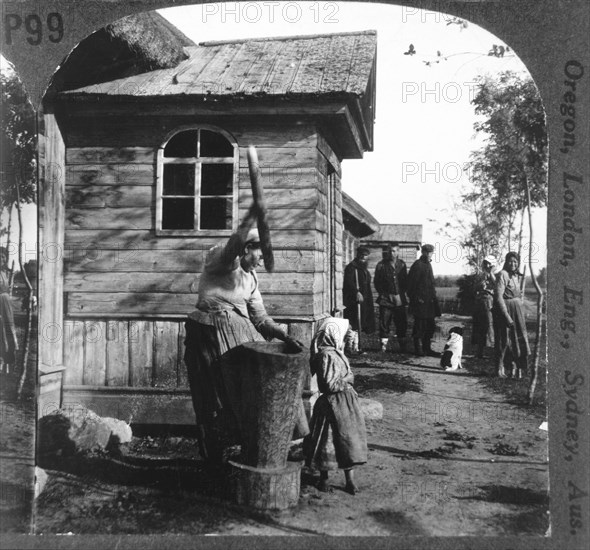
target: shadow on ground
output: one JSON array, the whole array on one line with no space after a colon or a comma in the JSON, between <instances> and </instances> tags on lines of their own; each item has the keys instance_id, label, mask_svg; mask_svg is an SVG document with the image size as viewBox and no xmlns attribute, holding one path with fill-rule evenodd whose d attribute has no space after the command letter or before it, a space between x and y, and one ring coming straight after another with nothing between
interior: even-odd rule
<instances>
[{"instance_id":1,"label":"shadow on ground","mask_svg":"<svg viewBox=\"0 0 590 550\"><path fill-rule=\"evenodd\" d=\"M366 375L356 374L355 379L354 386L359 395L368 395L376 391L402 393L411 391L416 392L422 392L422 387L420 381L411 376L398 374L394 372L383 372L371 375Z\"/></svg>"},{"instance_id":2,"label":"shadow on ground","mask_svg":"<svg viewBox=\"0 0 590 550\"><path fill-rule=\"evenodd\" d=\"M403 535L423 536L428 534L420 527L418 523L410 518L405 513L390 509L381 509L379 510L370 511L366 514L369 516L383 527L389 530L392 534Z\"/></svg>"}]
</instances>

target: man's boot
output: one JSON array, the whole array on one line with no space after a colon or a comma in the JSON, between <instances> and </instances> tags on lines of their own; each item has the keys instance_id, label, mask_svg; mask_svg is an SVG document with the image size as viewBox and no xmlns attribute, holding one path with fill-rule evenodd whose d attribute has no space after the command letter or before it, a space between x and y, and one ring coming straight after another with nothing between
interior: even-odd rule
<instances>
[{"instance_id":1,"label":"man's boot","mask_svg":"<svg viewBox=\"0 0 590 550\"><path fill-rule=\"evenodd\" d=\"M421 342L420 338L414 338L414 345L415 355L419 356L423 356L424 354L422 349Z\"/></svg>"},{"instance_id":2,"label":"man's boot","mask_svg":"<svg viewBox=\"0 0 590 550\"><path fill-rule=\"evenodd\" d=\"M441 354L431 349L431 343L430 338L424 338L422 342L424 354L427 356L432 357L439 357L442 355Z\"/></svg>"}]
</instances>

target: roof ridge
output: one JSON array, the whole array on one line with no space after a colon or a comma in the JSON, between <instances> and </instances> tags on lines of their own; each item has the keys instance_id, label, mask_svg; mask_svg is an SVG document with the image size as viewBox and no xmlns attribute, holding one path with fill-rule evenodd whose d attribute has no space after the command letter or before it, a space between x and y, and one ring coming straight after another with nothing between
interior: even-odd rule
<instances>
[{"instance_id":1,"label":"roof ridge","mask_svg":"<svg viewBox=\"0 0 590 550\"><path fill-rule=\"evenodd\" d=\"M306 35L295 35L283 36L233 39L214 41L199 42L197 46L212 46L236 43L245 42L283 41L313 39L325 37L359 35L377 35L377 30L365 30L363 31L351 31L336 33L330 33Z\"/></svg>"}]
</instances>

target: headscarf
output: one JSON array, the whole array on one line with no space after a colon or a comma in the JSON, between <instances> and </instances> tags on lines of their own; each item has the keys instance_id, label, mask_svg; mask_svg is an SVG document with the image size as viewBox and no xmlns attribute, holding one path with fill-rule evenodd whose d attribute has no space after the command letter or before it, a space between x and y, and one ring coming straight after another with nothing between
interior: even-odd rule
<instances>
[{"instance_id":1,"label":"headscarf","mask_svg":"<svg viewBox=\"0 0 590 550\"><path fill-rule=\"evenodd\" d=\"M517 260L518 266L516 272L517 275L521 275L523 274L518 271L518 267L520 266L520 258L519 254L513 251L511 251L506 254L503 267L502 269L507 272L509 272L508 266L508 262L511 258L515 258Z\"/></svg>"},{"instance_id":2,"label":"headscarf","mask_svg":"<svg viewBox=\"0 0 590 550\"><path fill-rule=\"evenodd\" d=\"M492 255L487 255L484 259L484 261L491 265L492 267L496 266L496 258Z\"/></svg>"},{"instance_id":3,"label":"headscarf","mask_svg":"<svg viewBox=\"0 0 590 550\"><path fill-rule=\"evenodd\" d=\"M329 317L321 322L311 342L311 350L309 363L312 376L318 373L324 360L327 355L328 363L333 360L335 356L342 361L346 366L346 370L350 373L350 364L344 352L344 338L348 330L349 324L348 319L341 319L334 317ZM324 392L320 386L320 391Z\"/></svg>"},{"instance_id":4,"label":"headscarf","mask_svg":"<svg viewBox=\"0 0 590 550\"><path fill-rule=\"evenodd\" d=\"M318 353L320 348L327 347L334 348L338 350L343 350L344 344L344 339L349 326L349 321L346 319L332 317L328 317L321 322L312 341L311 348L312 355Z\"/></svg>"},{"instance_id":5,"label":"headscarf","mask_svg":"<svg viewBox=\"0 0 590 550\"><path fill-rule=\"evenodd\" d=\"M310 362L312 366L312 374L315 374L313 364L316 357L324 351L334 352L338 355L348 364L348 360L344 353L344 339L349 327L349 320L332 317L328 317L322 321L317 330L315 335L312 340L310 354Z\"/></svg>"}]
</instances>

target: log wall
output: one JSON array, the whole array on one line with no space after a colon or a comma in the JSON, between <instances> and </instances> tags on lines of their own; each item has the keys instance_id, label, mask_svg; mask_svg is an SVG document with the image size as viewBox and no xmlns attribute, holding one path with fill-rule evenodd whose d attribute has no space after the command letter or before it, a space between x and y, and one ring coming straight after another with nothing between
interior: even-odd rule
<instances>
[{"instance_id":1,"label":"log wall","mask_svg":"<svg viewBox=\"0 0 590 550\"><path fill-rule=\"evenodd\" d=\"M334 188L328 193L327 162L340 171L339 161L318 133L315 121L277 122L232 117L224 120L183 117L87 117L77 114L65 119L65 245L63 288L66 321L64 333L65 399L92 406L97 412L126 419L120 404L134 402L134 421L192 423L194 419L188 393L188 385L184 361L184 319L196 304L198 281L209 248L228 237L155 236L156 151L169 132L180 127L200 123L215 125L233 135L239 148L239 220L252 202L246 155L247 145L256 145L266 194L275 256L275 272L271 275L260 269L258 274L267 312L288 327L289 333L309 346L316 321L329 314L328 239L342 230L340 177L331 180ZM335 198L337 215L330 221L329 197ZM341 257L341 236L331 248Z\"/></svg>"},{"instance_id":2,"label":"log wall","mask_svg":"<svg viewBox=\"0 0 590 550\"><path fill-rule=\"evenodd\" d=\"M327 217L326 194L317 192L322 179L318 172L317 130L314 123L294 124L253 123L236 118L223 122L186 117L153 117L143 120L75 116L68 118L66 140L65 296L67 317L107 316L111 313L133 317L152 314L184 315L194 308L196 281L202 270L208 249L225 237L155 237L155 162L157 149L170 131L179 127L199 123L215 124L232 134L240 149L239 190L239 219L243 216L252 200L246 158L247 145L253 144L257 146L267 198L275 255L276 273L271 279L261 269L260 284L269 314L282 317L315 317L325 311L322 294L326 285L316 276L323 271Z\"/></svg>"}]
</instances>

